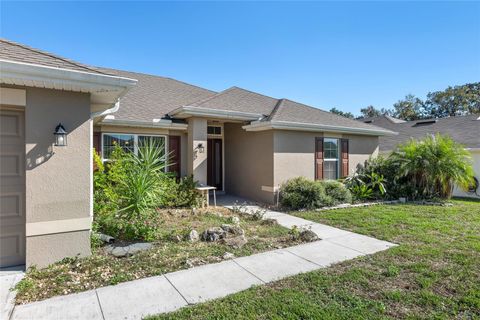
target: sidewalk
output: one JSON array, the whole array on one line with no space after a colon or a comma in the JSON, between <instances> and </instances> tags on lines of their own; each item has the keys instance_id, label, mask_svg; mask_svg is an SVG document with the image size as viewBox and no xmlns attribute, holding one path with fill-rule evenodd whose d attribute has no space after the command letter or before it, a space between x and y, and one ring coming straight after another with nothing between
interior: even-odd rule
<instances>
[{"instance_id":1,"label":"sidewalk","mask_svg":"<svg viewBox=\"0 0 480 320\"><path fill-rule=\"evenodd\" d=\"M264 217L277 220L280 225L290 228L294 226L308 228L317 234L322 240L234 259L218 263L201 266L153 277L132 281L75 294L67 295L15 307L11 319L103 319L140 319L145 316L174 311L185 306L223 297L249 288L254 285L260 285L294 275L327 267L336 263L388 249L395 244L335 228L275 211L267 211ZM258 206L241 206L241 210L251 213L260 209Z\"/></svg>"}]
</instances>

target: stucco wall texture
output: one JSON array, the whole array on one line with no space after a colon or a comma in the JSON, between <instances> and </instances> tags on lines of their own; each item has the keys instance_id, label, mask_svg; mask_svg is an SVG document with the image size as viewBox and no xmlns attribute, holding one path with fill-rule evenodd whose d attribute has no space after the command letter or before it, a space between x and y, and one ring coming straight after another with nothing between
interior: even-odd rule
<instances>
[{"instance_id":1,"label":"stucco wall texture","mask_svg":"<svg viewBox=\"0 0 480 320\"><path fill-rule=\"evenodd\" d=\"M45 222L49 221L91 217L91 169L90 98L89 94L34 88L26 88L27 101L25 109L26 163L26 224L34 227L36 222ZM56 234L27 236L26 261L27 266L34 264L44 266L55 261L60 257L77 255L84 256L90 254L89 236L78 237L76 232L70 232L63 234ZM68 132L68 145L64 147L54 147L54 128L61 122Z\"/></svg>"}]
</instances>

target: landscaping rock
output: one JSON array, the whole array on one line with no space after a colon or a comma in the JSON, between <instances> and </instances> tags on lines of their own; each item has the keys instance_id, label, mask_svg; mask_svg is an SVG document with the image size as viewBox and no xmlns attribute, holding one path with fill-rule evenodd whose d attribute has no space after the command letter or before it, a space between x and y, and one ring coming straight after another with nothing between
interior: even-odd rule
<instances>
[{"instance_id":1,"label":"landscaping rock","mask_svg":"<svg viewBox=\"0 0 480 320\"><path fill-rule=\"evenodd\" d=\"M267 218L267 219L262 220L262 224L269 225L274 225L278 224L277 220L271 218Z\"/></svg>"},{"instance_id":2,"label":"landscaping rock","mask_svg":"<svg viewBox=\"0 0 480 320\"><path fill-rule=\"evenodd\" d=\"M204 231L201 238L202 238L202 240L209 242L214 242L225 238L226 234L226 231L219 227L213 227Z\"/></svg>"},{"instance_id":3,"label":"landscaping rock","mask_svg":"<svg viewBox=\"0 0 480 320\"><path fill-rule=\"evenodd\" d=\"M229 252L225 252L222 257L222 259L227 260L232 259L236 256L234 254Z\"/></svg>"},{"instance_id":4,"label":"landscaping rock","mask_svg":"<svg viewBox=\"0 0 480 320\"><path fill-rule=\"evenodd\" d=\"M248 242L245 236L244 235L240 235L240 236L229 238L227 238L223 239L224 243L229 246L235 249L239 249L241 248Z\"/></svg>"},{"instance_id":5,"label":"landscaping rock","mask_svg":"<svg viewBox=\"0 0 480 320\"><path fill-rule=\"evenodd\" d=\"M236 225L238 225L240 222L240 218L236 216L233 216L231 219L232 223Z\"/></svg>"},{"instance_id":6,"label":"landscaping rock","mask_svg":"<svg viewBox=\"0 0 480 320\"><path fill-rule=\"evenodd\" d=\"M111 244L115 242L115 238L108 235L102 234L103 233L99 233L97 234L100 240L106 243Z\"/></svg>"},{"instance_id":7,"label":"landscaping rock","mask_svg":"<svg viewBox=\"0 0 480 320\"><path fill-rule=\"evenodd\" d=\"M304 230L302 231L301 231L299 236L301 241L307 242L311 242L315 241L319 239L318 237L313 231L309 230Z\"/></svg>"},{"instance_id":8,"label":"landscaping rock","mask_svg":"<svg viewBox=\"0 0 480 320\"><path fill-rule=\"evenodd\" d=\"M150 243L135 243L125 246L118 246L110 245L105 248L107 253L108 253L116 257L123 257L130 256L136 253L137 252L147 250L152 248L154 246Z\"/></svg>"},{"instance_id":9,"label":"landscaping rock","mask_svg":"<svg viewBox=\"0 0 480 320\"><path fill-rule=\"evenodd\" d=\"M187 238L189 239L187 240L191 242L195 242L199 241L200 237L197 231L195 230L191 230Z\"/></svg>"},{"instance_id":10,"label":"landscaping rock","mask_svg":"<svg viewBox=\"0 0 480 320\"><path fill-rule=\"evenodd\" d=\"M223 224L221 227L225 232L230 233L236 235L244 235L244 233L245 233L243 229L236 225Z\"/></svg>"}]
</instances>

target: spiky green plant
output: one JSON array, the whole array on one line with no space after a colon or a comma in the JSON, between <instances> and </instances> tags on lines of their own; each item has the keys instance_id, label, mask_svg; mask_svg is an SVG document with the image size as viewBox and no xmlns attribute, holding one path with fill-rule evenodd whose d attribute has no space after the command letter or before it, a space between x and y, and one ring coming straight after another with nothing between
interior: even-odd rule
<instances>
[{"instance_id":1,"label":"spiky green plant","mask_svg":"<svg viewBox=\"0 0 480 320\"><path fill-rule=\"evenodd\" d=\"M125 173L124 179L120 181L121 187L120 197L121 207L119 212L128 216L141 214L145 209L156 207L161 191L161 184L165 169L168 165L169 156L165 152L164 144L149 138L138 145L138 154L130 153L126 153L124 161L131 163Z\"/></svg>"},{"instance_id":2,"label":"spiky green plant","mask_svg":"<svg viewBox=\"0 0 480 320\"><path fill-rule=\"evenodd\" d=\"M473 180L474 171L472 165L472 160L470 152L463 146L457 143L448 136L438 134L436 135L428 135L422 140L412 140L400 146L391 154L390 159L395 164L398 169L397 173L399 178L407 178L414 188L416 197L428 198L433 197L450 198L455 184L462 188L468 188L468 186Z\"/></svg>"}]
</instances>

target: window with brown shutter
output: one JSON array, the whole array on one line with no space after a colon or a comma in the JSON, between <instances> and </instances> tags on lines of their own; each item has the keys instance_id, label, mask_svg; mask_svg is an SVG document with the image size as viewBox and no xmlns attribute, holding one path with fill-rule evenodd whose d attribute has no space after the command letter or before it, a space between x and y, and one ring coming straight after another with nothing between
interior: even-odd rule
<instances>
[{"instance_id":1,"label":"window with brown shutter","mask_svg":"<svg viewBox=\"0 0 480 320\"><path fill-rule=\"evenodd\" d=\"M324 159L323 151L323 138L319 137L315 138L315 179L318 180L322 180L323 178L323 157Z\"/></svg>"},{"instance_id":2,"label":"window with brown shutter","mask_svg":"<svg viewBox=\"0 0 480 320\"><path fill-rule=\"evenodd\" d=\"M169 172L175 172L178 179L180 177L181 163L181 153L180 149L181 143L181 137L179 136L169 136L169 144L170 162L171 164L168 169Z\"/></svg>"},{"instance_id":3,"label":"window with brown shutter","mask_svg":"<svg viewBox=\"0 0 480 320\"><path fill-rule=\"evenodd\" d=\"M349 140L347 139L341 139L341 177L343 178L348 176L349 172Z\"/></svg>"}]
</instances>

